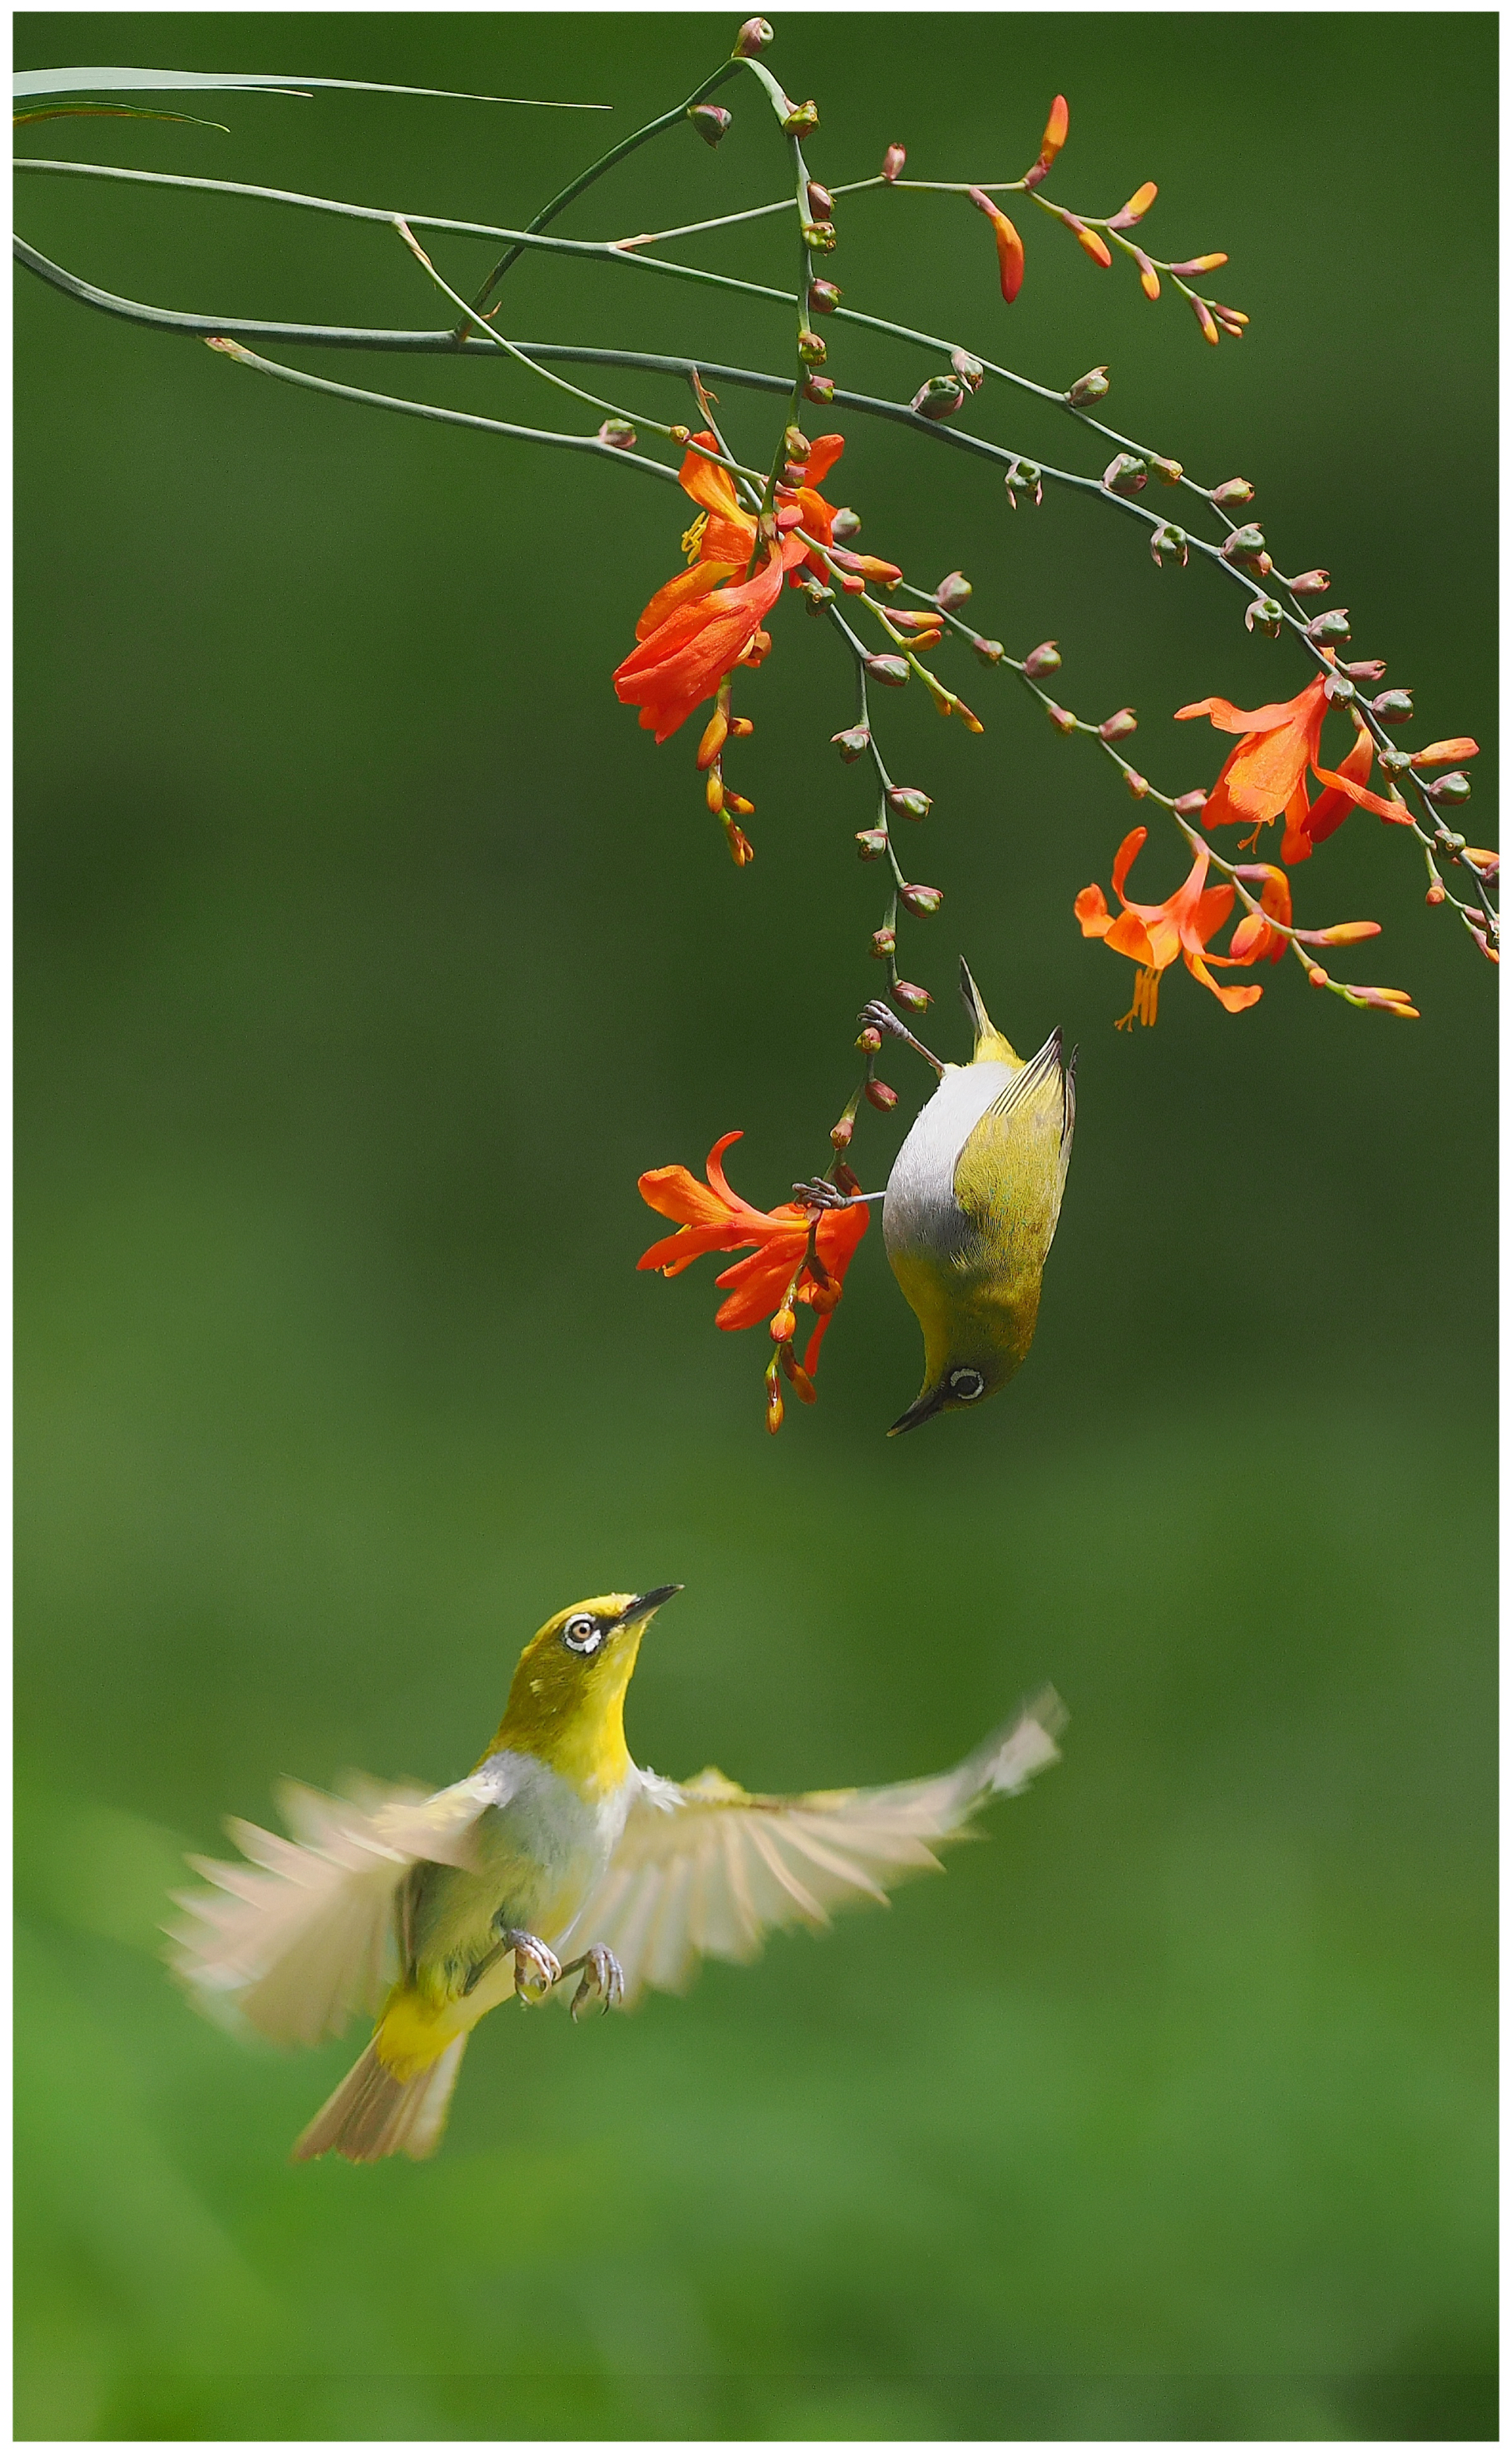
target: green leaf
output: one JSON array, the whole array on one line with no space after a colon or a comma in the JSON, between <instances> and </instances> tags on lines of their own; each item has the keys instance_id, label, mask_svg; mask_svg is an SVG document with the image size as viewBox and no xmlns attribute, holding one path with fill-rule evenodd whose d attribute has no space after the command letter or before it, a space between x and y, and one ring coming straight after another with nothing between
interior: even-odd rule
<instances>
[{"instance_id":1,"label":"green leaf","mask_svg":"<svg viewBox=\"0 0 1512 2454\"><path fill-rule=\"evenodd\" d=\"M132 118L194 125L229 134L230 131L222 123L215 123L184 113L139 109L132 106L85 103L75 104L62 103L44 109L14 112L12 124L16 127L70 116Z\"/></svg>"},{"instance_id":2,"label":"green leaf","mask_svg":"<svg viewBox=\"0 0 1512 2454\"><path fill-rule=\"evenodd\" d=\"M278 75L269 72L205 72L181 70L93 67L41 70L18 72L13 77L13 99L20 100L68 93L173 90L269 91L296 98L311 98L304 89L311 88L508 103L526 107L605 110L610 106L536 101L529 98L485 96L446 90L389 85L348 79Z\"/></svg>"}]
</instances>

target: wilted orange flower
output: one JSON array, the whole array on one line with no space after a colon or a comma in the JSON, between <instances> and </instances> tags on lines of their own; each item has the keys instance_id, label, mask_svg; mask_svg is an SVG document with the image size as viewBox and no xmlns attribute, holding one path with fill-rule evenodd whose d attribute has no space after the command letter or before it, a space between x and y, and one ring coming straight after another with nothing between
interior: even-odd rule
<instances>
[{"instance_id":1,"label":"wilted orange flower","mask_svg":"<svg viewBox=\"0 0 1512 2454\"><path fill-rule=\"evenodd\" d=\"M679 481L701 512L682 540L692 563L653 595L637 623L637 647L621 662L613 676L617 696L641 708L641 724L665 742L740 662L758 662L770 644L762 623L776 602L785 577L806 560L827 577L819 556L802 539L781 533L800 526L827 546L835 512L814 490L844 449L843 436L822 436L809 448L802 487L777 489L779 537L760 569L745 577L759 542L755 517L742 508L729 472L691 449L685 456ZM721 449L712 432L694 438L710 452ZM837 553L836 558L859 570L864 559ZM876 565L874 573L892 573L891 565Z\"/></svg>"},{"instance_id":2,"label":"wilted orange flower","mask_svg":"<svg viewBox=\"0 0 1512 2454\"><path fill-rule=\"evenodd\" d=\"M716 1315L716 1326L738 1331L767 1318L780 1344L791 1345L793 1304L807 1304L818 1317L800 1369L811 1377L830 1315L839 1301L845 1274L867 1226L865 1205L821 1212L810 1251L811 1213L791 1201L766 1213L743 1200L728 1185L722 1163L724 1152L742 1135L734 1131L718 1139L706 1158L705 1185L681 1165L653 1169L638 1178L641 1196L658 1214L681 1222L676 1233L658 1241L642 1256L637 1267L673 1277L705 1253L756 1249L718 1276L716 1286L730 1290Z\"/></svg>"},{"instance_id":3,"label":"wilted orange flower","mask_svg":"<svg viewBox=\"0 0 1512 2454\"><path fill-rule=\"evenodd\" d=\"M1313 848L1334 832L1354 806L1364 808L1390 823L1410 824L1410 813L1399 797L1384 798L1365 789L1373 755L1371 737L1363 730L1337 772L1321 764L1321 734L1326 704L1326 678L1320 674L1292 700L1243 712L1217 695L1177 710L1177 721L1207 715L1215 729L1244 735L1226 760L1203 812L1204 825L1250 824L1254 842L1261 828L1282 815L1286 820L1281 858L1291 866L1310 856ZM1304 777L1308 769L1326 788L1315 802L1308 799Z\"/></svg>"},{"instance_id":4,"label":"wilted orange flower","mask_svg":"<svg viewBox=\"0 0 1512 2454\"><path fill-rule=\"evenodd\" d=\"M1110 916L1102 887L1091 884L1077 896L1074 908L1084 936L1099 937L1141 966L1133 1005L1116 1027L1155 1023L1160 976L1180 956L1192 976L1207 987L1231 1014L1257 1003L1263 993L1258 985L1224 987L1213 977L1208 964L1254 959L1258 945L1245 956L1207 956L1206 945L1227 918L1234 903L1234 889L1228 883L1204 891L1210 855L1200 847L1187 879L1162 904L1134 903L1124 892L1131 863L1146 839L1147 829L1133 829L1121 844L1113 867L1113 885L1123 909L1117 917Z\"/></svg>"}]
</instances>

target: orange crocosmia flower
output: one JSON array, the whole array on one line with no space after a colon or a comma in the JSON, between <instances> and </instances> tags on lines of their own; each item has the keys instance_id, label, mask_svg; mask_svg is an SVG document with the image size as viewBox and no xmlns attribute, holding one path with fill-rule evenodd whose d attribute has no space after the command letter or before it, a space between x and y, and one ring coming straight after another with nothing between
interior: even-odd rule
<instances>
[{"instance_id":1,"label":"orange crocosmia flower","mask_svg":"<svg viewBox=\"0 0 1512 2454\"><path fill-rule=\"evenodd\" d=\"M1102 888L1094 883L1077 895L1074 911L1085 937L1099 937L1141 966L1133 1008L1117 1026L1124 1029L1137 1020L1154 1023L1160 976L1180 956L1192 976L1209 989L1229 1013L1239 1013L1257 1002L1263 993L1259 986L1224 987L1211 976L1210 963L1224 965L1234 957L1206 955L1207 943L1228 917L1235 897L1230 884L1204 890L1210 856L1204 847L1199 850L1187 879L1162 904L1134 903L1124 891L1132 862L1146 839L1147 829L1133 829L1121 844L1113 867L1113 884L1123 911L1111 917Z\"/></svg>"},{"instance_id":2,"label":"orange crocosmia flower","mask_svg":"<svg viewBox=\"0 0 1512 2454\"><path fill-rule=\"evenodd\" d=\"M822 558L802 540L786 534L760 570L746 577L759 539L755 516L742 508L730 471L690 449L679 472L679 482L701 512L683 540L694 560L652 596L636 623L637 645L612 676L621 701L641 706L641 724L664 742L739 663L758 663L771 643L762 622L777 601L785 573L794 575L805 561L822 576L827 576ZM835 513L814 489L844 452L845 437L827 434L811 444L804 468L804 486L777 489L779 531L801 527L827 547ZM711 452L721 449L713 432L705 431L694 439Z\"/></svg>"},{"instance_id":3,"label":"orange crocosmia flower","mask_svg":"<svg viewBox=\"0 0 1512 2454\"><path fill-rule=\"evenodd\" d=\"M1269 925L1274 919L1289 930L1292 920L1292 903L1289 884L1283 871L1267 863L1244 867L1240 873L1249 884L1260 883L1262 913L1246 912L1235 928L1226 958L1231 964L1247 965L1263 960L1280 961L1289 941L1281 930Z\"/></svg>"},{"instance_id":4,"label":"orange crocosmia flower","mask_svg":"<svg viewBox=\"0 0 1512 2454\"><path fill-rule=\"evenodd\" d=\"M716 1325L728 1331L749 1327L776 1314L786 1299L813 1306L820 1313L804 1358L803 1368L810 1377L846 1269L867 1227L865 1205L821 1213L814 1242L829 1284L818 1280L806 1262L811 1214L791 1201L766 1213L743 1200L728 1184L722 1163L724 1152L742 1136L734 1131L718 1139L707 1157L704 1185L680 1164L652 1170L638 1178L641 1196L655 1212L680 1222L677 1232L658 1241L642 1256L637 1267L673 1277L705 1253L756 1249L718 1276L715 1285L729 1291L716 1315Z\"/></svg>"},{"instance_id":5,"label":"orange crocosmia flower","mask_svg":"<svg viewBox=\"0 0 1512 2454\"><path fill-rule=\"evenodd\" d=\"M1390 823L1410 824L1410 814L1399 797L1385 798L1365 789L1374 750L1368 734L1362 732L1337 772L1321 764L1321 733L1327 703L1325 676L1318 675L1292 700L1244 712L1218 695L1178 710L1177 721L1207 715L1214 728L1244 736L1224 763L1203 813L1204 825L1249 824L1254 832L1283 815L1286 822L1281 856L1290 865L1309 857L1314 846L1335 831L1353 806L1364 808ZM1326 789L1317 801L1309 801L1304 781L1308 768Z\"/></svg>"},{"instance_id":6,"label":"orange crocosmia flower","mask_svg":"<svg viewBox=\"0 0 1512 2454\"><path fill-rule=\"evenodd\" d=\"M803 559L806 549L800 540L786 540L753 577L734 584L717 564L713 583L678 603L618 666L612 678L620 700L641 707L641 725L652 731L659 745L670 736L740 662L758 660L769 643L762 623L780 594L785 572ZM701 567L685 575L690 580L699 578Z\"/></svg>"}]
</instances>

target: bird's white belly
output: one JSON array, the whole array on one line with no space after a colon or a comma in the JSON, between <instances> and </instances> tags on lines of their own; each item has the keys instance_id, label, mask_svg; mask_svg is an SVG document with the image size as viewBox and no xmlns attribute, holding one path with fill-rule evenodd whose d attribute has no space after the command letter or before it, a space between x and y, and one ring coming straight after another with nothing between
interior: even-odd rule
<instances>
[{"instance_id":1,"label":"bird's white belly","mask_svg":"<svg viewBox=\"0 0 1512 2454\"><path fill-rule=\"evenodd\" d=\"M962 1148L975 1125L1019 1070L998 1059L965 1066L947 1066L940 1084L916 1119L897 1155L886 1187L883 1217L885 1240L890 1257L926 1251L942 1255L957 1252L971 1229L954 1196L954 1174Z\"/></svg>"}]
</instances>

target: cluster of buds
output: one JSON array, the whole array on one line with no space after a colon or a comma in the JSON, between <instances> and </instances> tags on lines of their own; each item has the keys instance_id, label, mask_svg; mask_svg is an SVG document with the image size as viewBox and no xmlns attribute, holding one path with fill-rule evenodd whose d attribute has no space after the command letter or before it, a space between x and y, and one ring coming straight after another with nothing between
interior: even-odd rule
<instances>
[{"instance_id":1,"label":"cluster of buds","mask_svg":"<svg viewBox=\"0 0 1512 2454\"><path fill-rule=\"evenodd\" d=\"M706 802L710 813L720 819L732 859L737 867L746 866L754 857L754 848L737 820L754 814L754 803L728 785L723 774L723 755L727 740L747 737L755 731L752 719L740 715L729 715L727 683L702 736L696 761L697 771L705 774Z\"/></svg>"}]
</instances>

